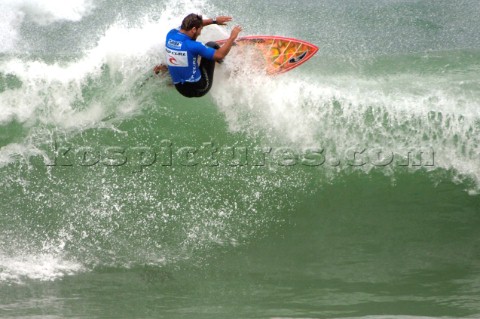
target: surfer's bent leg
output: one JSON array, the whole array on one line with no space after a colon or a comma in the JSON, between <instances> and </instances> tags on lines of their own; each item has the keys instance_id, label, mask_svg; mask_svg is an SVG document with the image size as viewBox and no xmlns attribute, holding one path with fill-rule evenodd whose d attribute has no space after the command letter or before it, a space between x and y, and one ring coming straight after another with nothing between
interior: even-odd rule
<instances>
[{"instance_id":1,"label":"surfer's bent leg","mask_svg":"<svg viewBox=\"0 0 480 319\"><path fill-rule=\"evenodd\" d=\"M200 64L200 69L201 69L203 73L207 75L209 80L209 86L211 87L213 80L214 71L215 67L215 61L213 60L203 59L202 57L202 60ZM210 47L215 49L219 49L220 47L217 43L212 41L212 42L205 43L207 47Z\"/></svg>"},{"instance_id":2,"label":"surfer's bent leg","mask_svg":"<svg viewBox=\"0 0 480 319\"><path fill-rule=\"evenodd\" d=\"M197 82L192 83L190 82L186 82L182 84L177 84L175 85L179 93L186 97L201 97L208 93L212 86L215 66L215 61L204 58L203 57L199 67L202 74L201 79ZM206 46L216 49L221 47L214 41L206 43Z\"/></svg>"},{"instance_id":3,"label":"surfer's bent leg","mask_svg":"<svg viewBox=\"0 0 480 319\"><path fill-rule=\"evenodd\" d=\"M215 65L216 61L203 58L199 67L201 71L202 75L201 79L198 83L202 85L202 87L198 89L199 96L202 96L209 92L209 91L211 89L213 82ZM205 44L207 46L215 49L219 49L221 47L217 43L212 41Z\"/></svg>"}]
</instances>

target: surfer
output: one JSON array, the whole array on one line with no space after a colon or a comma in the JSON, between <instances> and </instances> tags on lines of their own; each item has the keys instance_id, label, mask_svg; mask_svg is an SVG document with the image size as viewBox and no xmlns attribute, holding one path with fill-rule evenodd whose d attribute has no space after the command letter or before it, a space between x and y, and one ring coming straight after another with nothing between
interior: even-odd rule
<instances>
[{"instance_id":1,"label":"surfer","mask_svg":"<svg viewBox=\"0 0 480 319\"><path fill-rule=\"evenodd\" d=\"M190 14L183 19L180 29L173 29L167 34L166 41L166 53L167 65L174 84L179 93L186 97L200 97L205 95L211 89L213 80L215 62L220 62L226 57L238 35L243 29L239 26L235 26L231 32L229 39L221 47L215 42L209 42L205 44L195 41L201 33L204 26L215 24L224 25L233 19L228 16L220 16L215 19L203 19L201 15L194 14ZM154 72L158 73L166 68L164 65L155 66ZM200 65L198 62L198 56L202 57Z\"/></svg>"}]
</instances>

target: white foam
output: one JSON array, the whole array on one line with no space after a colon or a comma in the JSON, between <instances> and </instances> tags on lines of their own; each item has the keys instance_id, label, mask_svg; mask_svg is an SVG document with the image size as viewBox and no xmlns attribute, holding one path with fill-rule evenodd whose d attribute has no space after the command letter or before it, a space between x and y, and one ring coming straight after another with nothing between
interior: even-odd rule
<instances>
[{"instance_id":1,"label":"white foam","mask_svg":"<svg viewBox=\"0 0 480 319\"><path fill-rule=\"evenodd\" d=\"M16 12L11 10L7 10L4 5L0 4L0 42L2 45L0 48L0 53L12 51L19 38L18 30L20 26L24 16L23 12Z\"/></svg>"},{"instance_id":2,"label":"white foam","mask_svg":"<svg viewBox=\"0 0 480 319\"><path fill-rule=\"evenodd\" d=\"M22 283L25 279L45 281L51 281L68 275L72 275L80 272L84 270L84 267L79 263L66 260L59 256L47 254L22 255L13 257L5 256L0 251L0 284L5 283Z\"/></svg>"},{"instance_id":3,"label":"white foam","mask_svg":"<svg viewBox=\"0 0 480 319\"><path fill-rule=\"evenodd\" d=\"M59 0L3 0L0 3L0 44L1 42L0 52L13 52L20 39L19 31L25 19L29 19L35 23L42 25L50 24L57 21L79 21L86 15L92 12L93 8L93 0L71 0L67 1Z\"/></svg>"},{"instance_id":4,"label":"white foam","mask_svg":"<svg viewBox=\"0 0 480 319\"><path fill-rule=\"evenodd\" d=\"M89 106L97 111L85 112L77 112L74 106L75 101L83 101L82 88L88 79L99 78L102 72L102 66L106 64L112 68L112 73L121 72L126 77L138 77L138 72L142 67L146 69L145 57L158 43L157 35L160 26L152 23L146 28L130 29L116 25L109 28L96 47L88 52L84 57L76 61L65 64L54 63L50 64L40 61L26 61L18 58L8 60L0 65L0 70L4 73L14 75L23 83L20 88L5 91L0 94L0 105L2 106L0 114L0 122L8 122L15 118L22 123L38 116L38 109L42 114L40 121L45 122L50 122L60 126L76 123L80 126L87 122L95 122L101 119L104 114L98 110L98 104L94 103ZM85 113L89 113L92 117L87 121L83 120L79 121L76 117L85 117ZM116 89L108 87L113 91Z\"/></svg>"},{"instance_id":5,"label":"white foam","mask_svg":"<svg viewBox=\"0 0 480 319\"><path fill-rule=\"evenodd\" d=\"M28 164L28 158L32 156L41 155L39 156L44 156L44 152L41 151L34 146L35 145L27 144L11 143L1 148L0 157L0 168L12 162L22 160Z\"/></svg>"},{"instance_id":6,"label":"white foam","mask_svg":"<svg viewBox=\"0 0 480 319\"><path fill-rule=\"evenodd\" d=\"M59 0L2 0L2 6L4 10L21 12L25 16L32 19L36 23L43 25L49 24L58 21L66 20L67 21L78 21L91 12L94 8L92 0L71 0L67 1Z\"/></svg>"},{"instance_id":7,"label":"white foam","mask_svg":"<svg viewBox=\"0 0 480 319\"><path fill-rule=\"evenodd\" d=\"M231 130L256 134L261 133L268 141L287 144L300 149L313 146L327 149L341 159L353 147L377 148L398 153L410 148L435 150L435 168L452 169L461 175L471 178L479 185L480 181L480 168L478 161L480 154L479 128L480 114L480 101L474 93L457 89L459 84L447 76L443 78L404 74L387 78L361 78L357 76L307 77L294 72L274 78L262 75L240 74L235 75L219 72L212 94L219 107L226 115Z\"/></svg>"}]
</instances>

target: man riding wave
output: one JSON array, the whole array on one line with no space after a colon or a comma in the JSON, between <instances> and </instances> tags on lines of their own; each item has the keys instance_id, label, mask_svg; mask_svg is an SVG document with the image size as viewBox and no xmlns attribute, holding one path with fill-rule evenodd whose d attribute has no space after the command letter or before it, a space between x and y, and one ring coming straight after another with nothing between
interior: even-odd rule
<instances>
[{"instance_id":1,"label":"man riding wave","mask_svg":"<svg viewBox=\"0 0 480 319\"><path fill-rule=\"evenodd\" d=\"M228 16L220 16L215 19L203 19L201 15L194 14L190 14L183 19L180 29L173 29L167 34L166 41L166 63L174 84L179 93L186 97L200 97L205 95L211 89L212 85L215 66L215 62L220 62L226 57L238 35L243 29L239 26L234 27L228 40L220 47L216 42L209 42L204 45L196 40L201 33L204 26L213 24L224 25L233 19ZM161 70L161 66L157 66L154 71L157 73ZM198 61L199 55L202 59L199 65Z\"/></svg>"}]
</instances>

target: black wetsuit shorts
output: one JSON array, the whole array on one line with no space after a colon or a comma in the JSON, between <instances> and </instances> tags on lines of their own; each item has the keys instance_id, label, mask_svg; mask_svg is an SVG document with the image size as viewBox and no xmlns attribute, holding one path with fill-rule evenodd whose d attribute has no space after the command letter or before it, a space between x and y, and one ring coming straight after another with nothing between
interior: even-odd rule
<instances>
[{"instance_id":1,"label":"black wetsuit shorts","mask_svg":"<svg viewBox=\"0 0 480 319\"><path fill-rule=\"evenodd\" d=\"M186 97L190 98L203 96L208 93L212 86L215 66L215 61L204 58L202 58L199 68L201 73L201 79L196 82L187 82L175 84L175 86L179 93ZM207 42L206 46L216 49L221 47L215 42Z\"/></svg>"}]
</instances>

